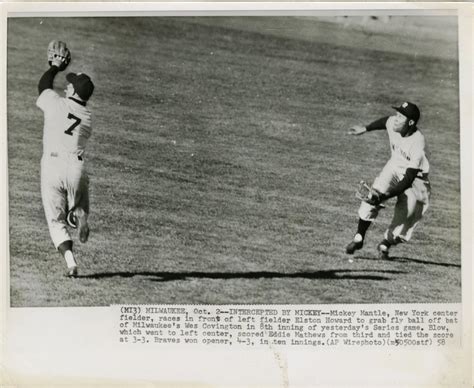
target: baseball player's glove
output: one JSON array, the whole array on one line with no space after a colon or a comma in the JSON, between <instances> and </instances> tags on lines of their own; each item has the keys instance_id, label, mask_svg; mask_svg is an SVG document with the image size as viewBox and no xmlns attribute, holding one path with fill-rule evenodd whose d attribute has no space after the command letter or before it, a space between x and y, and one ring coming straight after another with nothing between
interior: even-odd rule
<instances>
[{"instance_id":1,"label":"baseball player's glove","mask_svg":"<svg viewBox=\"0 0 474 388\"><path fill-rule=\"evenodd\" d=\"M375 206L382 208L386 207L380 203L385 199L381 193L367 185L366 181L360 181L359 187L356 193L356 198L369 204Z\"/></svg>"},{"instance_id":2,"label":"baseball player's glove","mask_svg":"<svg viewBox=\"0 0 474 388\"><path fill-rule=\"evenodd\" d=\"M69 64L71 60L71 54L69 50L64 42L54 40L49 43L47 51L48 62L50 66L57 66L60 71L64 71Z\"/></svg>"}]
</instances>

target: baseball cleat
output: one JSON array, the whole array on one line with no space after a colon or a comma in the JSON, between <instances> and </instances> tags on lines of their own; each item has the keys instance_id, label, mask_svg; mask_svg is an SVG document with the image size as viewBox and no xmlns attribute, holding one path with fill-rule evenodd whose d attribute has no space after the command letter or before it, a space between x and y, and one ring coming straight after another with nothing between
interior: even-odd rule
<instances>
[{"instance_id":1,"label":"baseball cleat","mask_svg":"<svg viewBox=\"0 0 474 388\"><path fill-rule=\"evenodd\" d=\"M66 276L72 278L74 278L78 276L78 271L77 266L71 266L73 267L69 267L66 273Z\"/></svg>"},{"instance_id":2,"label":"baseball cleat","mask_svg":"<svg viewBox=\"0 0 474 388\"><path fill-rule=\"evenodd\" d=\"M69 211L66 217L66 221L69 226L74 229L78 228L77 227L77 218L74 213L74 211Z\"/></svg>"},{"instance_id":3,"label":"baseball cleat","mask_svg":"<svg viewBox=\"0 0 474 388\"><path fill-rule=\"evenodd\" d=\"M389 247L382 243L380 243L379 245L378 243L377 249L379 257L379 259L385 260L389 259Z\"/></svg>"},{"instance_id":4,"label":"baseball cleat","mask_svg":"<svg viewBox=\"0 0 474 388\"><path fill-rule=\"evenodd\" d=\"M346 246L346 253L349 254L353 254L356 250L360 250L363 246L364 242L362 237L360 234L356 234L353 240L353 241Z\"/></svg>"},{"instance_id":5,"label":"baseball cleat","mask_svg":"<svg viewBox=\"0 0 474 388\"><path fill-rule=\"evenodd\" d=\"M89 227L87 221L87 216L84 210L82 209L76 209L75 213L77 220L79 231L79 238L82 243L83 243L87 242L89 234Z\"/></svg>"}]
</instances>

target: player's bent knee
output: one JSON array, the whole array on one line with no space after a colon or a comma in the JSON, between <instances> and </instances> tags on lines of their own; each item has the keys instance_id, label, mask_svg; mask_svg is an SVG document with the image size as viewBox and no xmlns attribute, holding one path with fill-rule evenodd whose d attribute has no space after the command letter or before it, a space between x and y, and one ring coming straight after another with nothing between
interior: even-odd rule
<instances>
[{"instance_id":1,"label":"player's bent knee","mask_svg":"<svg viewBox=\"0 0 474 388\"><path fill-rule=\"evenodd\" d=\"M358 214L360 219L367 221L372 221L377 217L378 213L378 208L365 202L362 202L359 208Z\"/></svg>"}]
</instances>

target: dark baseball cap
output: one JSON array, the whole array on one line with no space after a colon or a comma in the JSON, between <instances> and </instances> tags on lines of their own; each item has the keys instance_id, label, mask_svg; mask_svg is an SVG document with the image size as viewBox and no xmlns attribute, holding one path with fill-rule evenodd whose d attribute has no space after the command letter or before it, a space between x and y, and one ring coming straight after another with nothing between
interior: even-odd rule
<instances>
[{"instance_id":1,"label":"dark baseball cap","mask_svg":"<svg viewBox=\"0 0 474 388\"><path fill-rule=\"evenodd\" d=\"M404 102L398 107L393 106L392 108L399 112L408 118L414 120L416 125L420 117L420 111L418 107L414 104L410 102Z\"/></svg>"},{"instance_id":2,"label":"dark baseball cap","mask_svg":"<svg viewBox=\"0 0 474 388\"><path fill-rule=\"evenodd\" d=\"M79 96L82 100L86 101L90 98L94 90L94 85L90 77L83 73L68 73L66 76L67 81L69 81L73 86L75 91Z\"/></svg>"}]
</instances>

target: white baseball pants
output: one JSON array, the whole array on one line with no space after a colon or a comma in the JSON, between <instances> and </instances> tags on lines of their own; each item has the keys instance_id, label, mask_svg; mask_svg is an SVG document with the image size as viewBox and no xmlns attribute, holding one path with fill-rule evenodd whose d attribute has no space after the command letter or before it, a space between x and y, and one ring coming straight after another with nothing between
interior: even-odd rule
<instances>
[{"instance_id":1,"label":"white baseball pants","mask_svg":"<svg viewBox=\"0 0 474 388\"><path fill-rule=\"evenodd\" d=\"M416 226L422 218L429 206L430 195L431 191L430 184L427 178L415 178L412 186L399 195L395 206L393 218L390 225L385 233L385 237L390 243L395 244L409 241ZM372 187L382 193L386 192L397 184L403 177L396 172L388 162L375 180ZM365 202L362 202L359 209L359 217L364 220L369 221L374 221L378 214L380 208L369 204Z\"/></svg>"},{"instance_id":2,"label":"white baseball pants","mask_svg":"<svg viewBox=\"0 0 474 388\"><path fill-rule=\"evenodd\" d=\"M70 235L66 227L66 215L71 209L82 208L88 215L89 211L88 178L84 168L84 164L81 158L74 154L61 154L53 152L44 154L41 161L41 193L44 210L51 238L56 249L63 242L71 239Z\"/></svg>"}]
</instances>

